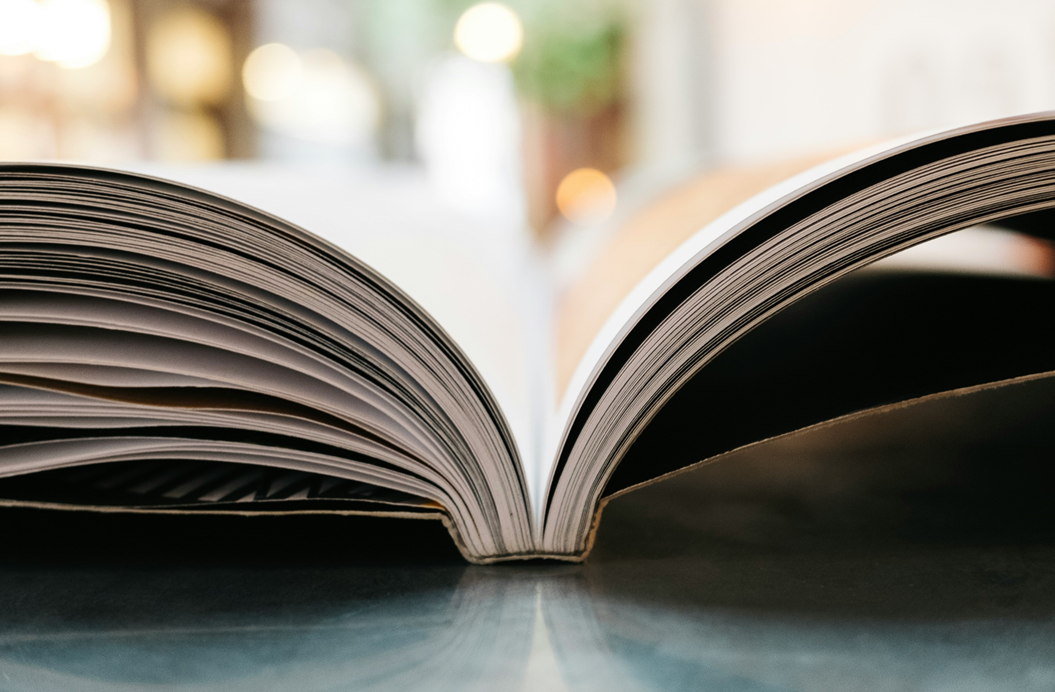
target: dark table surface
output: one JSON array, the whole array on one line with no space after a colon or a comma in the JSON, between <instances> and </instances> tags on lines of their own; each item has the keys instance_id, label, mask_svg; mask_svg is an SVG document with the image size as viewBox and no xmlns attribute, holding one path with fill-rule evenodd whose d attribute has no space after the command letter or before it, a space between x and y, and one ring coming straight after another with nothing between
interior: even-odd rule
<instances>
[{"instance_id":1,"label":"dark table surface","mask_svg":"<svg viewBox=\"0 0 1055 692\"><path fill-rule=\"evenodd\" d=\"M1052 386L1041 384L921 406L766 443L611 502L605 513L594 554L582 565L532 563L487 567L465 565L436 522L333 518L219 518L119 517L18 510L0 514L5 543L0 560L0 690L491 690L1055 690L1055 533Z\"/></svg>"}]
</instances>

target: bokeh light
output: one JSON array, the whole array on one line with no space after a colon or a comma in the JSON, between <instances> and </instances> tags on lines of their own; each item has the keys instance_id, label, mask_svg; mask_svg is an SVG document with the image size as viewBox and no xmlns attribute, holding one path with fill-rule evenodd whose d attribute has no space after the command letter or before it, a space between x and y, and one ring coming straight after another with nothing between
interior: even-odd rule
<instances>
[{"instance_id":1,"label":"bokeh light","mask_svg":"<svg viewBox=\"0 0 1055 692\"><path fill-rule=\"evenodd\" d=\"M556 198L558 209L569 220L576 224L586 226L598 224L610 216L616 207L617 197L615 188L609 177L600 171L592 168L580 168L568 174L562 181L557 189Z\"/></svg>"},{"instance_id":2,"label":"bokeh light","mask_svg":"<svg viewBox=\"0 0 1055 692\"><path fill-rule=\"evenodd\" d=\"M376 129L380 116L379 98L368 75L361 69L330 50L317 48L298 55L294 53L295 63L285 56L284 51L273 49L259 57L247 61L244 73L250 98L247 105L251 116L262 125L275 132L302 140L337 145L349 145L368 140ZM260 93L271 98L265 99L254 97Z\"/></svg>"},{"instance_id":3,"label":"bokeh light","mask_svg":"<svg viewBox=\"0 0 1055 692\"><path fill-rule=\"evenodd\" d=\"M147 70L151 84L159 95L175 105L189 106L220 103L229 91L232 73L232 47L229 33L222 23L211 14L197 8L185 7L171 12L156 23L149 31L147 45Z\"/></svg>"},{"instance_id":4,"label":"bokeh light","mask_svg":"<svg viewBox=\"0 0 1055 692\"><path fill-rule=\"evenodd\" d=\"M109 4L104 0L41 0L39 7L39 18L35 54L40 59L58 63L61 67L73 69L91 66L107 54L111 41L111 18Z\"/></svg>"},{"instance_id":5,"label":"bokeh light","mask_svg":"<svg viewBox=\"0 0 1055 692\"><path fill-rule=\"evenodd\" d=\"M36 46L40 19L40 8L34 0L0 0L0 55L20 55L31 52Z\"/></svg>"},{"instance_id":6,"label":"bokeh light","mask_svg":"<svg viewBox=\"0 0 1055 692\"><path fill-rule=\"evenodd\" d=\"M279 43L270 43L257 48L250 53L243 66L243 82L247 93L253 98L264 101L274 101L288 97L297 89L302 73L302 61L294 50L287 46Z\"/></svg>"},{"instance_id":7,"label":"bokeh light","mask_svg":"<svg viewBox=\"0 0 1055 692\"><path fill-rule=\"evenodd\" d=\"M521 23L515 12L503 4L490 2L485 2L470 7L462 14L457 23L454 36L456 46L468 57L484 62L496 62L510 60L519 52L523 39L523 31Z\"/></svg>"}]
</instances>

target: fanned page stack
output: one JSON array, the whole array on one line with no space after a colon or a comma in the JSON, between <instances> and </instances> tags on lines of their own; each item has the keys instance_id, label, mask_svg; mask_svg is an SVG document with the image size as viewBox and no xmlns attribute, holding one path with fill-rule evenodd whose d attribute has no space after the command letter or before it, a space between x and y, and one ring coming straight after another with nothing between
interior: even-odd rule
<instances>
[{"instance_id":1,"label":"fanned page stack","mask_svg":"<svg viewBox=\"0 0 1055 692\"><path fill-rule=\"evenodd\" d=\"M469 303L433 311L429 295L401 287L338 245L250 206L205 191L143 175L67 165L1 164L0 174L0 504L99 511L264 513L327 512L444 519L465 558L478 563L538 557L580 560L588 553L605 499L738 445L902 398L1039 376L1049 364L1033 361L1024 372L987 371L976 381L937 381L817 409L808 415L760 404L751 438L708 445L725 424L699 419L689 426L700 447L684 456L631 452L687 383L701 380L728 347L801 299L857 268L937 236L1006 219L1041 219L1055 204L1055 114L1039 114L968 127L858 154L814 168L743 203L682 242L625 296L559 387L548 338L531 338L503 351L500 334L473 345L457 340L473 319L499 332L501 317ZM460 270L436 255L435 276L456 282ZM549 334L555 315L539 309L536 336Z\"/></svg>"}]
</instances>

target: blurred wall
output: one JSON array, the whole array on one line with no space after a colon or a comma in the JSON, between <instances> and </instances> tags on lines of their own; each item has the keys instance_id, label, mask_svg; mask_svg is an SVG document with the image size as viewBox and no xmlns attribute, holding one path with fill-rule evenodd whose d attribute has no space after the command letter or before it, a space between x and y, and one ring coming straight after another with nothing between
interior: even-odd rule
<instances>
[{"instance_id":1,"label":"blurred wall","mask_svg":"<svg viewBox=\"0 0 1055 692\"><path fill-rule=\"evenodd\" d=\"M638 165L689 164L706 159L716 151L715 25L711 0L646 0L631 7L632 31L629 43L630 139L628 149L631 159Z\"/></svg>"},{"instance_id":2,"label":"blurred wall","mask_svg":"<svg viewBox=\"0 0 1055 692\"><path fill-rule=\"evenodd\" d=\"M635 140L640 160L663 160L691 151L706 159L730 163L785 157L871 141L925 129L950 127L965 123L1055 107L1055 3L1042 0L797 0L648 0L637 4L644 20L638 23L634 79L637 112Z\"/></svg>"},{"instance_id":3,"label":"blurred wall","mask_svg":"<svg viewBox=\"0 0 1055 692\"><path fill-rule=\"evenodd\" d=\"M0 159L59 158L114 162L140 158L189 161L244 157L370 165L385 161L414 162L449 190L454 188L454 169L463 170L462 192L486 193L479 179L503 180L501 193L473 205L481 209L526 207L535 229L543 235L559 216L556 191L576 169L593 168L622 182L611 220L687 174L720 165L787 158L854 146L907 133L1055 107L1055 3L1050 0L628 0L505 0L523 23L523 43L507 57L471 67L454 39L456 21L475 3L468 0L0 0ZM49 6L94 7L108 17L94 62L72 62L20 43L11 18L18 7L44 11ZM258 97L246 90L242 77L249 55L268 44L281 44L297 75L282 97ZM69 35L50 29L40 36L67 47L91 37L81 21ZM636 191L624 169L668 171Z\"/></svg>"}]
</instances>

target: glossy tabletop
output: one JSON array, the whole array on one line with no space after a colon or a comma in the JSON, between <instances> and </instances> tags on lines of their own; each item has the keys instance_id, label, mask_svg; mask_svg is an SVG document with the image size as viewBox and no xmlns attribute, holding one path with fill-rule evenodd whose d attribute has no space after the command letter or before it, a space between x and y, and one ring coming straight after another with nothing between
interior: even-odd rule
<instances>
[{"instance_id":1,"label":"glossy tabletop","mask_svg":"<svg viewBox=\"0 0 1055 692\"><path fill-rule=\"evenodd\" d=\"M1027 407L997 392L954 404L924 406L768 443L613 501L605 512L595 551L582 565L532 563L486 567L466 566L437 522L331 518L132 518L20 511L1 514L5 545L0 563L0 690L476 690L1050 690L1055 688L1055 513L1049 505L1055 435L1050 434L1050 392L1039 388Z\"/></svg>"}]
</instances>

